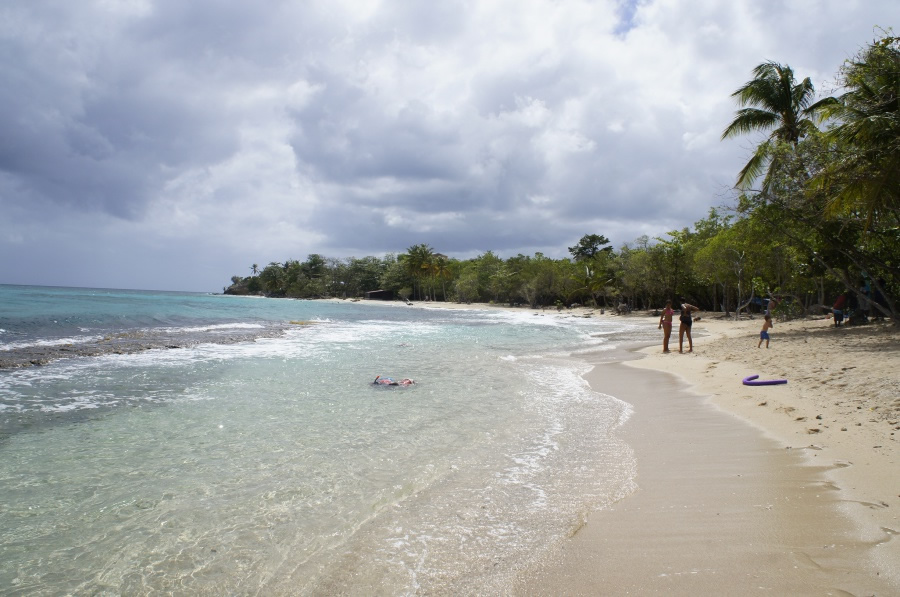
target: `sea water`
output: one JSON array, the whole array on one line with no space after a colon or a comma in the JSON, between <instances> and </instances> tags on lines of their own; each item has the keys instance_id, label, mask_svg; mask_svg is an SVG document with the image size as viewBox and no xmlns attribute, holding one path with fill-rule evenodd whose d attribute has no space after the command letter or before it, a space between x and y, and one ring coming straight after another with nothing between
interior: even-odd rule
<instances>
[{"instance_id":1,"label":"sea water","mask_svg":"<svg viewBox=\"0 0 900 597\"><path fill-rule=\"evenodd\" d=\"M581 376L591 368L584 356L654 337L655 327L634 318L586 318L528 309L456 310L350 301L304 301L185 293L0 286L0 385L0 594L277 594L304 595L503 594L514 575L576 529L588 514L634 491L635 457L615 433L632 411L626 402L590 389ZM413 386L374 386L376 375L415 379Z\"/></svg>"}]
</instances>

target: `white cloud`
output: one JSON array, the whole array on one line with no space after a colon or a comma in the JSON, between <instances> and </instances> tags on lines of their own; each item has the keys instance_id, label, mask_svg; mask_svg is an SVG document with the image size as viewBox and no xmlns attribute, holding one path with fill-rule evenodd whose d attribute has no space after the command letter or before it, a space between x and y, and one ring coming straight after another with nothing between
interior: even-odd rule
<instances>
[{"instance_id":1,"label":"white cloud","mask_svg":"<svg viewBox=\"0 0 900 597\"><path fill-rule=\"evenodd\" d=\"M693 0L485 2L288 1L272 5L168 0L97 0L76 5L21 0L0 6L0 127L0 248L17 255L0 268L0 282L77 283L136 285L127 268L146 271L148 287L216 289L250 262L266 263L318 252L337 257L399 251L423 241L448 255L465 257L491 249L503 255L540 251L559 257L584 233L602 233L618 244L691 224L720 202L753 141L718 141L736 106L729 96L764 59L786 63L824 90L843 61L876 35L873 26L898 13L891 1L777 0ZM47 254L81 256L57 268ZM102 248L115 243L115 258Z\"/></svg>"}]
</instances>

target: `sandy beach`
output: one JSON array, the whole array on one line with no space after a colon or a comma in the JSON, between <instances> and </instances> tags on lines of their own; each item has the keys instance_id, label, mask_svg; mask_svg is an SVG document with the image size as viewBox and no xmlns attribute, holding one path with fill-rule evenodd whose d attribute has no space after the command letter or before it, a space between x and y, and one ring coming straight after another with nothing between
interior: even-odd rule
<instances>
[{"instance_id":1,"label":"sandy beach","mask_svg":"<svg viewBox=\"0 0 900 597\"><path fill-rule=\"evenodd\" d=\"M693 594L890 595L900 593L900 491L897 436L900 401L900 334L889 324L834 329L828 320L776 323L769 349L756 349L762 318L740 321L705 318L695 324L694 353L662 353L661 346L643 348L625 363L601 363L586 377L595 390L613 394L635 405L635 413L622 432L634 449L638 460L638 491L607 510L593 513L585 525L545 562L523 574L516 592L523 595L562 594L568 595ZM762 379L789 379L785 385L745 386L741 380L755 373Z\"/></svg>"},{"instance_id":2,"label":"sandy beach","mask_svg":"<svg viewBox=\"0 0 900 597\"><path fill-rule=\"evenodd\" d=\"M633 403L636 412L620 432L634 449L638 463L638 490L608 509L592 513L584 525L539 565L521 571L515 594L544 595L710 594L875 595L900 594L900 376L900 330L888 323L835 327L829 318L774 322L769 348L757 348L762 316L737 320L703 312L694 326L694 352L677 353L677 321L672 352L663 355L661 345L640 348L625 355L597 355L587 379L593 388ZM616 317L598 310L574 309L545 315ZM786 385L748 386L741 381L752 374L760 380L787 379ZM439 308L498 308L481 305L432 305ZM634 313L626 317L656 320L651 313Z\"/></svg>"}]
</instances>

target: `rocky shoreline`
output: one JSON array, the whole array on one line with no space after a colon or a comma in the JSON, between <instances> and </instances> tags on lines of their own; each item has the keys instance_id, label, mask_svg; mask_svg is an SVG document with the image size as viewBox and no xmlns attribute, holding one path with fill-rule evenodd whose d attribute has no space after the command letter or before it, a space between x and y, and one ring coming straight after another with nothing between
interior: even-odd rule
<instances>
[{"instance_id":1,"label":"rocky shoreline","mask_svg":"<svg viewBox=\"0 0 900 597\"><path fill-rule=\"evenodd\" d=\"M254 341L261 338L280 336L286 328L283 324L260 329L248 330L228 330L227 334L216 334L206 331L185 333L162 330L133 330L106 336L99 340L87 342L52 345L31 345L0 352L0 369L42 366L59 359L95 357L113 354L131 354L152 350L189 348L203 343L232 344Z\"/></svg>"}]
</instances>

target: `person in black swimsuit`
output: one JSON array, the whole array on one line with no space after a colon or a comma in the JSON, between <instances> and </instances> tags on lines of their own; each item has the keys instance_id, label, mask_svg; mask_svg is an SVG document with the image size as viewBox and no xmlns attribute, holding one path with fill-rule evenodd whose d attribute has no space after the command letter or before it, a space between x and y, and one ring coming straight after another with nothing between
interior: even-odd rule
<instances>
[{"instance_id":1,"label":"person in black swimsuit","mask_svg":"<svg viewBox=\"0 0 900 597\"><path fill-rule=\"evenodd\" d=\"M683 352L683 343L684 337L686 334L689 344L689 348L688 352L692 352L692 338L691 334L692 318L692 312L701 310L697 307L687 303L683 303L681 306L680 324L679 331L679 352Z\"/></svg>"}]
</instances>

